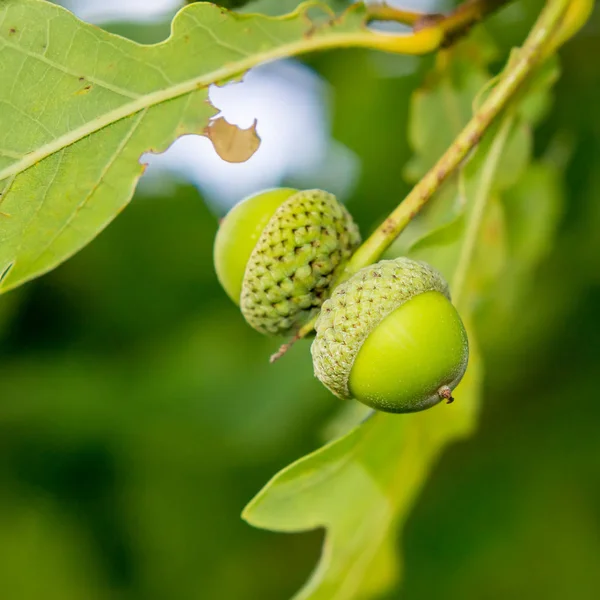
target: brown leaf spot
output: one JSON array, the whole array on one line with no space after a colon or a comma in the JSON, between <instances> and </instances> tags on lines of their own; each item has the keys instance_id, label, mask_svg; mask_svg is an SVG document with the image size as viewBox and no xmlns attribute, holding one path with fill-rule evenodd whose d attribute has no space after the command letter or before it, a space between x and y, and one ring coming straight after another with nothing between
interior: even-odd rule
<instances>
[{"instance_id":1,"label":"brown leaf spot","mask_svg":"<svg viewBox=\"0 0 600 600\"><path fill-rule=\"evenodd\" d=\"M92 84L88 84L78 91L77 90L76 95L83 95L89 93L89 92L92 88Z\"/></svg>"},{"instance_id":2,"label":"brown leaf spot","mask_svg":"<svg viewBox=\"0 0 600 600\"><path fill-rule=\"evenodd\" d=\"M392 217L388 217L384 223L382 227L382 232L386 235L391 235L395 230L395 221Z\"/></svg>"},{"instance_id":3,"label":"brown leaf spot","mask_svg":"<svg viewBox=\"0 0 600 600\"><path fill-rule=\"evenodd\" d=\"M17 29L13 27L12 26L9 30L9 34L12 35L14 35L17 31Z\"/></svg>"},{"instance_id":4,"label":"brown leaf spot","mask_svg":"<svg viewBox=\"0 0 600 600\"><path fill-rule=\"evenodd\" d=\"M260 143L260 139L256 132L257 120L249 129L241 129L237 126L229 123L222 117L221 117L210 122L205 129L204 133L211 141L219 157L228 162L235 163L245 162L252 157L259 147Z\"/></svg>"},{"instance_id":5,"label":"brown leaf spot","mask_svg":"<svg viewBox=\"0 0 600 600\"><path fill-rule=\"evenodd\" d=\"M482 136L481 132L475 131L470 135L469 139L470 143L474 146L478 144L480 141Z\"/></svg>"},{"instance_id":6,"label":"brown leaf spot","mask_svg":"<svg viewBox=\"0 0 600 600\"><path fill-rule=\"evenodd\" d=\"M316 25L312 24L310 28L303 33L303 37L307 40L309 40L314 36L317 31L317 29Z\"/></svg>"},{"instance_id":7,"label":"brown leaf spot","mask_svg":"<svg viewBox=\"0 0 600 600\"><path fill-rule=\"evenodd\" d=\"M445 16L440 13L430 13L424 15L416 21L413 27L413 31L417 32L427 28L438 24L444 20Z\"/></svg>"}]
</instances>

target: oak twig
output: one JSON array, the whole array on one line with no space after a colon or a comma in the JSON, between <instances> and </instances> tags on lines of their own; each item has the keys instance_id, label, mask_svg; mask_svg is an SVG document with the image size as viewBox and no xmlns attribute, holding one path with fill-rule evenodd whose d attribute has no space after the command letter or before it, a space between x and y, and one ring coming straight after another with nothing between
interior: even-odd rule
<instances>
[{"instance_id":1,"label":"oak twig","mask_svg":"<svg viewBox=\"0 0 600 600\"><path fill-rule=\"evenodd\" d=\"M404 200L355 252L335 285L346 280L359 270L377 261L386 250L432 197L440 187L478 144L483 135L511 100L524 82L547 55L548 48L554 49L554 37L569 6L569 0L549 0L515 58L508 63L490 94L439 160L414 187ZM499 5L500 1L471 0L460 7L447 19L455 19L454 24L449 30L456 32L476 15L483 16L484 4L492 11L491 4ZM310 334L314 328L316 317L299 330L294 341ZM283 354L278 353L277 358Z\"/></svg>"},{"instance_id":2,"label":"oak twig","mask_svg":"<svg viewBox=\"0 0 600 600\"><path fill-rule=\"evenodd\" d=\"M514 60L510 61L490 94L439 160L415 186L404 200L359 248L347 265L341 280L345 280L359 269L376 261L418 213L452 172L457 169L468 154L476 147L484 133L510 101L523 83L537 66L546 46L552 43L553 34L558 27L570 0L550 0L540 15L523 46Z\"/></svg>"},{"instance_id":3,"label":"oak twig","mask_svg":"<svg viewBox=\"0 0 600 600\"><path fill-rule=\"evenodd\" d=\"M461 36L468 32L471 27L482 20L489 14L497 10L512 0L468 0L448 14L434 13L420 13L392 7L384 3L370 4L366 5L367 22L380 21L392 21L411 26L415 32L428 27L437 27L443 32L444 45L448 45Z\"/></svg>"}]
</instances>

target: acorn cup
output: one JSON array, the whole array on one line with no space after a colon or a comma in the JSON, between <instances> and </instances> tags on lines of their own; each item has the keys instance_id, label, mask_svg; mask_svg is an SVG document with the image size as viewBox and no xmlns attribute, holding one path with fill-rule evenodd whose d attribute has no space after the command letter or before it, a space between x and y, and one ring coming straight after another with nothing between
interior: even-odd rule
<instances>
[{"instance_id":1,"label":"acorn cup","mask_svg":"<svg viewBox=\"0 0 600 600\"><path fill-rule=\"evenodd\" d=\"M325 301L315 327L316 336L311 347L315 374L325 386L342 399L354 398L371 407L385 412L400 413L424 410L444 400L453 401L452 392L464 375L468 360L468 343L466 331L458 313L451 303L448 287L441 274L427 264L404 258L385 260L361 270L334 290L330 298Z\"/></svg>"},{"instance_id":2,"label":"acorn cup","mask_svg":"<svg viewBox=\"0 0 600 600\"><path fill-rule=\"evenodd\" d=\"M330 291L331 284L361 241L358 229L344 206L337 201L334 195L321 190L298 191L287 187L265 191L247 198L235 206L222 221L215 240L214 253L215 266L218 278L227 293L240 308L247 322L260 333L271 335L288 335L294 333L317 313Z\"/></svg>"}]
</instances>

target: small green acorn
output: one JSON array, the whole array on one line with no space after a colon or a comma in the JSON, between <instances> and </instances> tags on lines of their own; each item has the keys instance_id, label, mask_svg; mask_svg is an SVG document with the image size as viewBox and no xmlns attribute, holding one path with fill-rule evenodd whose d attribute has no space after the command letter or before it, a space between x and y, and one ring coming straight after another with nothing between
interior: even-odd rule
<instances>
[{"instance_id":1,"label":"small green acorn","mask_svg":"<svg viewBox=\"0 0 600 600\"><path fill-rule=\"evenodd\" d=\"M283 335L296 331L316 313L329 293L331 283L361 241L358 229L345 207L337 201L334 195L321 190L300 191L288 188L279 188L258 193L237 204L222 221L215 240L214 259L218 278L227 293L240 307L244 317L253 328L264 334Z\"/></svg>"},{"instance_id":2,"label":"small green acorn","mask_svg":"<svg viewBox=\"0 0 600 600\"><path fill-rule=\"evenodd\" d=\"M395 413L419 411L430 407L443 400L452 401L452 391L463 377L468 361L468 342L465 328L455 308L451 303L447 284L441 275L429 265L405 258L385 260L361 270L334 290L330 298L325 301L315 327L316 335L311 348L315 374L334 394L343 399L354 398L378 410Z\"/></svg>"}]
</instances>

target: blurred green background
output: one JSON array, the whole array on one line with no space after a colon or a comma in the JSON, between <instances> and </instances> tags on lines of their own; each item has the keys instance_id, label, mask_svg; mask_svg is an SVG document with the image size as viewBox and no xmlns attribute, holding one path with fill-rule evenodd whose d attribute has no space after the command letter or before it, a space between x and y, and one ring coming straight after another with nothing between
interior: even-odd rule
<instances>
[{"instance_id":1,"label":"blurred green background","mask_svg":"<svg viewBox=\"0 0 600 600\"><path fill-rule=\"evenodd\" d=\"M211 256L219 209L210 210L195 187L172 181L162 193L139 193L125 212L87 248L54 272L0 298L0 597L6 600L189 600L288 599L302 585L319 556L322 531L287 536L253 529L238 518L243 506L277 470L323 443L325 428L340 406L313 378L307 343L301 343L273 367L266 360L279 343L251 331L217 284ZM556 244L528 285L523 304L500 320L479 315L480 338L486 365L486 387L480 429L472 439L448 449L432 474L400 540L407 559L404 586L386 597L406 600L531 598L582 600L600 597L600 228L600 19L599 13L562 53L562 73L550 113L536 135L536 153L542 154L558 135L565 140L564 209ZM303 61L330 84L331 135L356 154L361 170L347 204L366 233L403 197L409 187L398 175L411 154L406 138L409 100L433 59L410 60L356 50L313 55ZM489 28L504 51L523 38L540 3L524 2L494 18ZM119 23L112 28L137 39L160 39L165 26ZM293 182L310 188L316 184L309 179Z\"/></svg>"}]
</instances>

